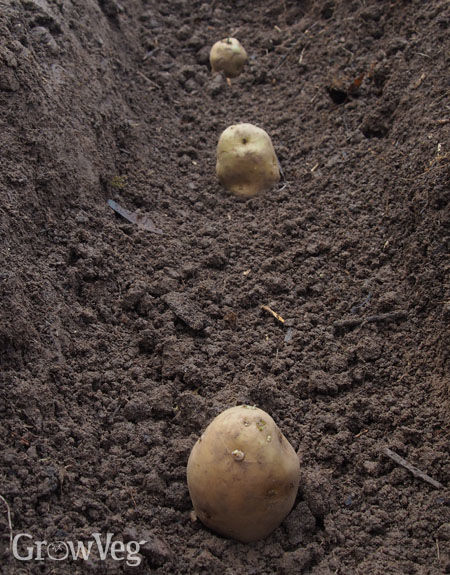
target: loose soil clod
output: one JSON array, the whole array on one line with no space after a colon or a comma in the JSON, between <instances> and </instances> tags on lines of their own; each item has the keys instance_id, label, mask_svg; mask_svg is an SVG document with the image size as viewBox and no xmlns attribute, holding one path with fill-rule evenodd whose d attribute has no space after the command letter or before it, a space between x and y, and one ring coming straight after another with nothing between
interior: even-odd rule
<instances>
[{"instance_id":1,"label":"loose soil clod","mask_svg":"<svg viewBox=\"0 0 450 575\"><path fill-rule=\"evenodd\" d=\"M184 294L175 292L165 294L162 298L163 300L175 314L180 319L190 328L196 331L202 331L206 326L208 322L207 317L199 310L197 306L189 297Z\"/></svg>"}]
</instances>

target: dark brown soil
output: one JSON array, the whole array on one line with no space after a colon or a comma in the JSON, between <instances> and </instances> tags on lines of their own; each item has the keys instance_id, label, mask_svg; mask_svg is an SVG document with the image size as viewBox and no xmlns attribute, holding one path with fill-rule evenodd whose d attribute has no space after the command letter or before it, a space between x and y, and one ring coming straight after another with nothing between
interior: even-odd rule
<instances>
[{"instance_id":1,"label":"dark brown soil","mask_svg":"<svg viewBox=\"0 0 450 575\"><path fill-rule=\"evenodd\" d=\"M450 573L448 382L446 378L446 327L450 314L449 294L445 284L448 246L444 233L449 189L449 4L446 0L244 1L68 0L0 0L0 287L1 291L0 492L10 507L13 534L28 533L36 540L76 540L110 532L122 541L146 540L139 568L112 561L17 561L9 550L7 507L0 499L0 573L95 573L387 575ZM185 473L189 451L203 428L223 409L245 401L270 412L303 461L301 487L294 511L268 539L248 546L218 537L193 520ZM220 187L215 176L215 147L221 130L240 121L256 123L270 133L286 178L272 192L239 202ZM240 38L250 57L244 73L229 85L208 69L209 46L227 34ZM443 485L437 489L395 463L382 452L387 446ZM112 211L108 200L142 216L138 226ZM260 306L268 305L285 319L284 325Z\"/></svg>"}]
</instances>

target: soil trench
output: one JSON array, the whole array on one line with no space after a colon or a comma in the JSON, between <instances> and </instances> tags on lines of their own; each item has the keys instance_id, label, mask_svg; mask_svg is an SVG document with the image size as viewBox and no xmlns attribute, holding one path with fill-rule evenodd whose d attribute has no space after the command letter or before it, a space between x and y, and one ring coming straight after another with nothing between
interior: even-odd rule
<instances>
[{"instance_id":1,"label":"soil trench","mask_svg":"<svg viewBox=\"0 0 450 575\"><path fill-rule=\"evenodd\" d=\"M449 119L449 3L445 1L234 1L0 0L0 570L2 574L85 573L390 575L450 573L448 324L450 313L448 271ZM301 458L301 486L292 512L266 540L246 545L216 535L192 518L185 471L190 450L204 428L222 410L245 402L269 412ZM270 135L284 175L278 185L254 198L239 201L218 184L215 171L217 141L224 128L243 121L263 127ZM229 82L209 69L209 49L218 39L236 36L249 55L242 74ZM96 533L122 543L122 556L60 557L69 542L90 541ZM134 542L144 542L133 556Z\"/></svg>"}]
</instances>

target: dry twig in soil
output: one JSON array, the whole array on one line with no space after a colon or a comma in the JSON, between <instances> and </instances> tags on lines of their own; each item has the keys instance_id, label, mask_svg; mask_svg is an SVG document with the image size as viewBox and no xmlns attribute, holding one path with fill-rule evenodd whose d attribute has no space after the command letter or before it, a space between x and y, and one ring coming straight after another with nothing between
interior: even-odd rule
<instances>
[{"instance_id":1,"label":"dry twig in soil","mask_svg":"<svg viewBox=\"0 0 450 575\"><path fill-rule=\"evenodd\" d=\"M5 504L7 511L7 515L9 531L10 547L10 551L12 548L13 533L12 526L11 515L10 508L8 503L4 497L0 495L0 500Z\"/></svg>"},{"instance_id":2,"label":"dry twig in soil","mask_svg":"<svg viewBox=\"0 0 450 575\"><path fill-rule=\"evenodd\" d=\"M436 488L442 488L443 486L441 483L433 479L425 473L414 466L406 460L399 455L388 448L385 448L383 452L396 463L402 466L412 473L416 477L417 477L430 484Z\"/></svg>"}]
</instances>

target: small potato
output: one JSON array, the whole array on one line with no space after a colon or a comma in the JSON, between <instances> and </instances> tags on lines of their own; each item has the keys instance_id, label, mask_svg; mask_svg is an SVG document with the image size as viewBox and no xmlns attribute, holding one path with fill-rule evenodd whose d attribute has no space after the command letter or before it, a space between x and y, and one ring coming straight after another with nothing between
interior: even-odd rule
<instances>
[{"instance_id":1,"label":"small potato","mask_svg":"<svg viewBox=\"0 0 450 575\"><path fill-rule=\"evenodd\" d=\"M266 537L278 526L290 511L295 501L299 483L300 470L298 457L291 445L283 435L272 418L264 411L255 407L243 405L225 410L212 421L192 449L187 466L187 478L189 491L196 515L207 526L218 533L243 542L251 542Z\"/></svg>"},{"instance_id":2,"label":"small potato","mask_svg":"<svg viewBox=\"0 0 450 575\"><path fill-rule=\"evenodd\" d=\"M280 171L276 154L269 135L266 131L251 124L234 124L221 133L217 147L217 155L216 172L220 183L231 192L237 196L250 197L269 189L280 180Z\"/></svg>"},{"instance_id":3,"label":"small potato","mask_svg":"<svg viewBox=\"0 0 450 575\"><path fill-rule=\"evenodd\" d=\"M216 42L212 47L210 53L210 64L213 72L223 72L227 78L232 78L237 77L242 71L247 58L247 54L245 50L238 40L234 38L228 37Z\"/></svg>"},{"instance_id":4,"label":"small potato","mask_svg":"<svg viewBox=\"0 0 450 575\"><path fill-rule=\"evenodd\" d=\"M271 188L280 178L279 166L277 157L269 135L263 129L248 123L243 123L230 126L220 136L217 148L216 174L221 184L230 191L236 195L244 197L251 197Z\"/></svg>"}]
</instances>

